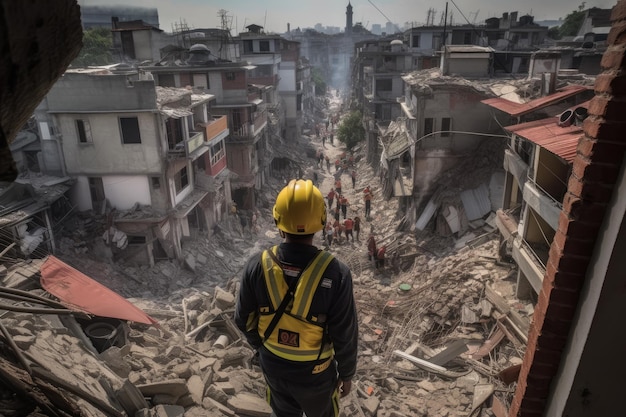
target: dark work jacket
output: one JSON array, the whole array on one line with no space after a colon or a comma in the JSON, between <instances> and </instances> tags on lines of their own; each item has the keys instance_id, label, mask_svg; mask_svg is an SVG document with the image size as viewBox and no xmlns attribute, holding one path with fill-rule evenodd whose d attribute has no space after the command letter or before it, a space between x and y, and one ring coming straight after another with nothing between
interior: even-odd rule
<instances>
[{"instance_id":1,"label":"dark work jacket","mask_svg":"<svg viewBox=\"0 0 626 417\"><path fill-rule=\"evenodd\" d=\"M358 337L358 329L357 316L353 293L351 272L345 264L335 258L329 264L311 303L310 312L314 314L326 314L328 335L334 346L338 374L341 380L350 380L356 372ZM235 322L250 344L259 351L261 364L263 371L275 377L296 381L313 381L317 377L312 374L313 367L323 361L301 362L290 361L279 357L262 348L262 339L255 326L250 330L246 330L246 325L257 317L259 305L270 305L261 262L261 252L249 259L242 276L235 313ZM276 257L286 266L303 269L319 250L313 246L295 243L280 243ZM324 281L332 285L320 285ZM285 279L294 279L286 274Z\"/></svg>"}]
</instances>

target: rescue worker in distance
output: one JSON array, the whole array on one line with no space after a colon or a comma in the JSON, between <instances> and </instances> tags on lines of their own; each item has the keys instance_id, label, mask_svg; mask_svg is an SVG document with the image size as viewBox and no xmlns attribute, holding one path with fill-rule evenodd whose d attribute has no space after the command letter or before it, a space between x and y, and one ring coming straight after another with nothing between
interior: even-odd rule
<instances>
[{"instance_id":1,"label":"rescue worker in distance","mask_svg":"<svg viewBox=\"0 0 626 417\"><path fill-rule=\"evenodd\" d=\"M337 417L339 413L338 397L347 395L351 389L351 381L356 371L358 336L357 316L354 299L351 273L348 267L328 252L313 246L314 235L326 225L326 209L323 196L310 180L292 180L278 195L272 214L284 242L252 257L244 269L236 305L235 322L251 345L258 351L260 365L268 385L267 398L275 417L301 417L305 412L307 417Z\"/></svg>"}]
</instances>

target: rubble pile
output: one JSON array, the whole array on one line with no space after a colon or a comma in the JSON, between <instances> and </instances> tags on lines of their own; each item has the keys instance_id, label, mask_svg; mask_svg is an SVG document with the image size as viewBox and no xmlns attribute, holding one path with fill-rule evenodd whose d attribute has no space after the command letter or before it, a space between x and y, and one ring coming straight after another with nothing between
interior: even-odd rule
<instances>
[{"instance_id":1,"label":"rubble pile","mask_svg":"<svg viewBox=\"0 0 626 417\"><path fill-rule=\"evenodd\" d=\"M240 271L251 255L280 241L271 216L272 202L284 183L282 178L272 178L259 195L259 230L245 229L233 214L220 221L218 229L183 243L184 262L160 261L153 267L129 265L106 258L101 236L92 240L84 230L101 228L88 221L60 244L63 259L98 282L119 293L159 322L156 327L131 322L123 325L125 340L99 351L71 316L12 310L4 314L2 322L10 332L3 339L0 368L6 380L25 381L16 391L36 399L23 402L21 394L2 410L57 408L70 415L203 416L270 416L261 369L251 363L253 352L232 321ZM532 305L514 299L513 265L497 262L499 240L488 222L480 222L456 234L439 234L435 226L419 233L401 225L404 216L396 199L384 200L378 175L365 161L363 149L355 149L356 187L352 186L349 175L342 175L344 193L350 201L349 216L364 215L363 186L370 186L374 196L371 217L363 220L360 241L344 241L327 248L351 268L360 326L359 363L351 395L341 400L342 415L375 417L489 415L507 407L524 352ZM318 166L310 156L307 165L298 167L309 175L318 172L320 188L324 196L335 183L337 174ZM379 246L386 245L388 257L385 267L377 268L367 257L366 238L372 232ZM296 162L305 154L314 156L322 140L310 135L300 146L282 150L283 154L293 153ZM4 285L34 284L33 274L20 282L14 280L21 265L15 262L1 271ZM324 150L333 161L345 150L335 141L335 146L327 144ZM445 189L456 180L452 171L436 185ZM473 179L464 171L463 183L485 180L482 168ZM483 165L487 171L494 161L485 160ZM30 373L22 364L30 364Z\"/></svg>"}]
</instances>

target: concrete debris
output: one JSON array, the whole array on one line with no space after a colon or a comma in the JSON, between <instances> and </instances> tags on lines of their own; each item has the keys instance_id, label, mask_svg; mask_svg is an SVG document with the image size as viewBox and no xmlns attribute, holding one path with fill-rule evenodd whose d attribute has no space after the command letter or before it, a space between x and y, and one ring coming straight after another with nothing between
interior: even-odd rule
<instances>
[{"instance_id":1,"label":"concrete debris","mask_svg":"<svg viewBox=\"0 0 626 417\"><path fill-rule=\"evenodd\" d=\"M434 204L445 209L431 213L415 228L417 217L407 222L397 199L384 199L378 174L366 161L363 148L354 154L355 187L349 175L343 174L343 193L349 201L347 217L362 217L360 236L353 243L340 238L330 246L318 236L315 244L326 247L351 267L361 330L359 363L352 394L341 400L342 416L366 416L389 417L466 415L485 404L495 390L500 414L507 405L515 370L519 367L533 310L531 301L513 300L514 265L498 262L499 240L489 221L493 213L471 222L461 221L465 215L458 192L488 183L492 163L468 165L473 169L451 170L435 183ZM201 234L183 243L184 262L159 261L152 267L112 261L100 247L106 218L97 214L88 219L80 217L71 236L62 238L59 257L119 294L160 321L158 326L129 323L127 343L97 354L55 316L13 311L4 313L3 319L13 343L31 367L42 371L32 380L20 365L11 363L14 357L0 358L0 374L11 375L17 392L32 392L41 381L57 386L66 409L88 410L88 415L183 416L269 416L271 411L265 401L265 382L259 368L251 363L252 351L232 322L240 272L251 255L280 242L271 214L272 201L284 184L284 178L270 178L258 195L258 230L241 229L240 221L229 215L219 223L219 235ZM346 150L337 140L324 146L314 134L295 144L285 143L280 156L292 159L291 170L318 174L320 189L325 196L335 183L334 167L316 166L313 158L319 148L334 161ZM0 266L1 285L41 292L35 280L41 261L12 261ZM387 263L378 267L368 260L366 239L372 233L379 247L386 245ZM324 106L324 118L341 112L339 98L333 95ZM369 186L373 194L371 215L365 219L363 187ZM35 402L41 409L60 406L40 397ZM488 148L480 158L492 158L498 152Z\"/></svg>"}]
</instances>

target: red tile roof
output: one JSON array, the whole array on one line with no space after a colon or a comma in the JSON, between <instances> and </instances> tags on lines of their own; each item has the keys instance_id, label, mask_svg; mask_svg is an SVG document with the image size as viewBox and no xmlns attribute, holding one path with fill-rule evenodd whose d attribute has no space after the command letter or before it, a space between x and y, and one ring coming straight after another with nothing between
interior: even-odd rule
<instances>
[{"instance_id":1,"label":"red tile roof","mask_svg":"<svg viewBox=\"0 0 626 417\"><path fill-rule=\"evenodd\" d=\"M527 114L536 110L550 105L580 93L586 90L591 90L591 87L579 85L570 85L561 89L559 92L524 103L518 103L502 98L494 98L483 100L481 102L504 112L514 117L518 117Z\"/></svg>"}]
</instances>

